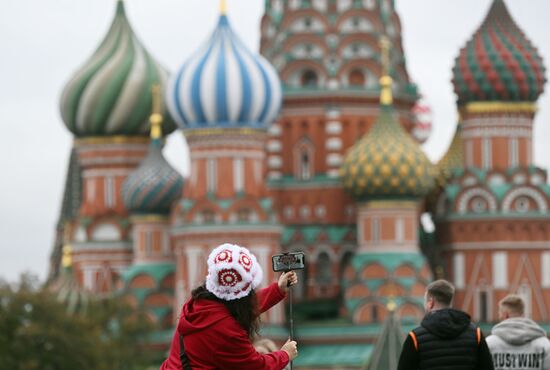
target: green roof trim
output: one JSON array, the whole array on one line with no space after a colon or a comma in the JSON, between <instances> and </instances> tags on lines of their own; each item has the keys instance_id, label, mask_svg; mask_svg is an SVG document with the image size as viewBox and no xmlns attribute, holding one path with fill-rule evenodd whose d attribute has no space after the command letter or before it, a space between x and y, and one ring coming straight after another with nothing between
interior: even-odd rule
<instances>
[{"instance_id":1,"label":"green roof trim","mask_svg":"<svg viewBox=\"0 0 550 370\"><path fill-rule=\"evenodd\" d=\"M229 199L225 200L226 199L220 200L216 199L212 199L216 204L220 206L220 208L224 209L225 210L229 209L235 201L233 199Z\"/></svg>"},{"instance_id":2,"label":"green roof trim","mask_svg":"<svg viewBox=\"0 0 550 370\"><path fill-rule=\"evenodd\" d=\"M377 263L383 266L388 272L392 271L401 265L406 264L412 265L416 270L420 270L426 263L425 258L419 253L365 253L363 254L358 254L353 257L351 263L355 270L358 270L371 263Z\"/></svg>"},{"instance_id":3,"label":"green roof trim","mask_svg":"<svg viewBox=\"0 0 550 370\"><path fill-rule=\"evenodd\" d=\"M151 307L147 309L152 312L156 317L159 321L163 320L166 315L167 314L171 311L171 307Z\"/></svg>"},{"instance_id":4,"label":"green roof trim","mask_svg":"<svg viewBox=\"0 0 550 370\"><path fill-rule=\"evenodd\" d=\"M261 198L259 202L261 208L266 212L272 211L273 207L273 200L269 198Z\"/></svg>"},{"instance_id":5,"label":"green roof trim","mask_svg":"<svg viewBox=\"0 0 550 370\"><path fill-rule=\"evenodd\" d=\"M332 243L341 243L347 234L351 232L354 236L355 240L356 229L355 225L342 225L338 226L316 225L306 225L302 226L298 225L292 225L284 228L281 239L282 244L286 245L290 244L297 233L301 233L304 243L309 244L319 242L318 238L322 233L326 233L328 240Z\"/></svg>"},{"instance_id":6,"label":"green roof trim","mask_svg":"<svg viewBox=\"0 0 550 370\"><path fill-rule=\"evenodd\" d=\"M294 176L286 175L280 178L276 179L272 179L268 180L268 187L273 188L300 187L310 187L314 186L318 187L320 186L341 187L342 185L340 177L330 177L324 174L314 176L308 180L304 180L298 179Z\"/></svg>"},{"instance_id":7,"label":"green roof trim","mask_svg":"<svg viewBox=\"0 0 550 370\"><path fill-rule=\"evenodd\" d=\"M490 191L499 201L503 200L504 196L508 193L508 191L514 187L515 186L510 184L494 185L490 185L489 183L488 187Z\"/></svg>"},{"instance_id":8,"label":"green roof trim","mask_svg":"<svg viewBox=\"0 0 550 370\"><path fill-rule=\"evenodd\" d=\"M122 274L122 278L125 283L128 283L134 278L138 275L143 274L151 276L155 281L157 285L169 274L175 271L175 263L160 263L162 264L138 265L133 265L126 271Z\"/></svg>"},{"instance_id":9,"label":"green roof trim","mask_svg":"<svg viewBox=\"0 0 550 370\"><path fill-rule=\"evenodd\" d=\"M373 345L359 344L335 345L305 345L300 347L300 355L294 360L293 364L298 367L311 368L315 368L333 366L363 366L368 363L374 347Z\"/></svg>"},{"instance_id":10,"label":"green roof trim","mask_svg":"<svg viewBox=\"0 0 550 370\"><path fill-rule=\"evenodd\" d=\"M424 304L424 300L423 296L410 296L406 297L377 297L363 298L347 299L345 303L346 307L350 312L354 312L358 307L365 303L375 301L380 304L385 305L391 301L395 303L399 307L406 303L413 303L422 308Z\"/></svg>"}]
</instances>

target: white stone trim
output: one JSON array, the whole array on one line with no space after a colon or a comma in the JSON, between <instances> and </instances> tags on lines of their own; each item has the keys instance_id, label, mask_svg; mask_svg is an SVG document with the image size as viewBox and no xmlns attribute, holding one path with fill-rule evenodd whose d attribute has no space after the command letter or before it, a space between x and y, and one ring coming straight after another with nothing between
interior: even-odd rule
<instances>
[{"instance_id":1,"label":"white stone trim","mask_svg":"<svg viewBox=\"0 0 550 370\"><path fill-rule=\"evenodd\" d=\"M545 251L541 253L541 284L543 288L550 288L550 251Z\"/></svg>"},{"instance_id":2,"label":"white stone trim","mask_svg":"<svg viewBox=\"0 0 550 370\"><path fill-rule=\"evenodd\" d=\"M463 130L462 137L466 139L482 137L503 137L514 138L512 137L521 138L530 138L532 135L532 128L524 128L502 127L481 127L479 128L464 128Z\"/></svg>"},{"instance_id":3,"label":"white stone trim","mask_svg":"<svg viewBox=\"0 0 550 370\"><path fill-rule=\"evenodd\" d=\"M497 204L496 200L492 194L488 190L481 188L473 188L464 192L460 197L458 203L458 207L457 211L461 214L465 214L468 210L468 204L471 199L476 196L482 197L487 200L489 208L489 212L497 212Z\"/></svg>"},{"instance_id":4,"label":"white stone trim","mask_svg":"<svg viewBox=\"0 0 550 370\"><path fill-rule=\"evenodd\" d=\"M215 158L208 158L206 161L206 179L207 191L210 192L215 192L217 189L217 162Z\"/></svg>"},{"instance_id":5,"label":"white stone trim","mask_svg":"<svg viewBox=\"0 0 550 370\"><path fill-rule=\"evenodd\" d=\"M340 173L339 169L329 169L327 172L327 176L332 178L336 178L340 177Z\"/></svg>"},{"instance_id":6,"label":"white stone trim","mask_svg":"<svg viewBox=\"0 0 550 370\"><path fill-rule=\"evenodd\" d=\"M496 289L508 289L508 257L507 252L496 252L492 254L492 275L493 287Z\"/></svg>"},{"instance_id":7,"label":"white stone trim","mask_svg":"<svg viewBox=\"0 0 550 370\"><path fill-rule=\"evenodd\" d=\"M273 153L280 152L282 149L282 145L280 140L269 140L267 144L267 151L271 153Z\"/></svg>"},{"instance_id":8,"label":"white stone trim","mask_svg":"<svg viewBox=\"0 0 550 370\"><path fill-rule=\"evenodd\" d=\"M534 189L526 187L521 187L512 190L505 196L502 202L502 212L506 213L511 211L511 206L516 198L520 196L525 196L533 199L537 205L539 213L545 213L548 209L546 198L538 191Z\"/></svg>"},{"instance_id":9,"label":"white stone trim","mask_svg":"<svg viewBox=\"0 0 550 370\"><path fill-rule=\"evenodd\" d=\"M191 152L190 157L191 161L203 159L214 159L232 157L252 159L259 159L263 160L265 158L265 154L263 151L255 150L219 150L217 151L195 151Z\"/></svg>"},{"instance_id":10,"label":"white stone trim","mask_svg":"<svg viewBox=\"0 0 550 370\"><path fill-rule=\"evenodd\" d=\"M337 151L342 149L342 141L340 137L330 137L332 138L328 138L325 143L325 148L328 150Z\"/></svg>"},{"instance_id":11,"label":"white stone trim","mask_svg":"<svg viewBox=\"0 0 550 370\"><path fill-rule=\"evenodd\" d=\"M466 165L469 166L473 166L474 158L473 142L470 138L470 140L465 140L465 144L466 148L465 147L466 155Z\"/></svg>"},{"instance_id":12,"label":"white stone trim","mask_svg":"<svg viewBox=\"0 0 550 370\"><path fill-rule=\"evenodd\" d=\"M281 127L278 123L274 123L268 128L268 132L269 136L280 136L282 132L282 128Z\"/></svg>"},{"instance_id":13,"label":"white stone trim","mask_svg":"<svg viewBox=\"0 0 550 370\"><path fill-rule=\"evenodd\" d=\"M342 123L339 121L328 121L325 126L325 132L330 135L336 135L341 133L342 131Z\"/></svg>"},{"instance_id":14,"label":"white stone trim","mask_svg":"<svg viewBox=\"0 0 550 370\"><path fill-rule=\"evenodd\" d=\"M118 176L125 177L129 175L133 170L134 169L88 169L83 171L83 178L87 179L99 177L114 176Z\"/></svg>"},{"instance_id":15,"label":"white stone trim","mask_svg":"<svg viewBox=\"0 0 550 370\"><path fill-rule=\"evenodd\" d=\"M268 178L271 179L281 179L283 175L282 176L282 172L278 171L269 171L268 174Z\"/></svg>"},{"instance_id":16,"label":"white stone trim","mask_svg":"<svg viewBox=\"0 0 550 370\"><path fill-rule=\"evenodd\" d=\"M535 249L546 250L550 249L550 242L546 241L508 241L505 242L501 241L495 241L493 242L463 242L451 244L447 244L441 245L442 249L447 250L457 251L486 250L499 250L497 249L505 250L517 250L520 244L522 249Z\"/></svg>"},{"instance_id":17,"label":"white stone trim","mask_svg":"<svg viewBox=\"0 0 550 370\"><path fill-rule=\"evenodd\" d=\"M268 167L271 169L280 169L282 166L282 160L281 156L271 155L268 158Z\"/></svg>"},{"instance_id":18,"label":"white stone trim","mask_svg":"<svg viewBox=\"0 0 550 370\"><path fill-rule=\"evenodd\" d=\"M234 158L233 161L233 182L234 190L236 193L240 192L244 190L244 159L242 158Z\"/></svg>"},{"instance_id":19,"label":"white stone trim","mask_svg":"<svg viewBox=\"0 0 550 370\"><path fill-rule=\"evenodd\" d=\"M508 150L509 157L509 166L511 167L515 167L518 165L519 161L519 145L518 138L514 137L509 139L509 152Z\"/></svg>"},{"instance_id":20,"label":"white stone trim","mask_svg":"<svg viewBox=\"0 0 550 370\"><path fill-rule=\"evenodd\" d=\"M453 283L457 289L464 289L466 285L465 282L466 281L465 276L465 257L464 253L454 253L453 256Z\"/></svg>"},{"instance_id":21,"label":"white stone trim","mask_svg":"<svg viewBox=\"0 0 550 370\"><path fill-rule=\"evenodd\" d=\"M337 153L330 153L326 158L326 164L329 166L334 167L338 166L338 167L342 164L343 160L343 158L341 154Z\"/></svg>"},{"instance_id":22,"label":"white stone trim","mask_svg":"<svg viewBox=\"0 0 550 370\"><path fill-rule=\"evenodd\" d=\"M486 169L490 169L492 166L492 142L490 138L486 137L485 136L482 140L482 167Z\"/></svg>"}]
</instances>

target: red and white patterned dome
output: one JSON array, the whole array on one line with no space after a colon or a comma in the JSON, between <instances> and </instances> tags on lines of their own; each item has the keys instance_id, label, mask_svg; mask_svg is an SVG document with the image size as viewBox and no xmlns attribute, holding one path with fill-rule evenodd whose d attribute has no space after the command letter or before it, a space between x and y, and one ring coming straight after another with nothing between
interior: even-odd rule
<instances>
[{"instance_id":1,"label":"red and white patterned dome","mask_svg":"<svg viewBox=\"0 0 550 370\"><path fill-rule=\"evenodd\" d=\"M224 300L235 300L246 296L261 283L263 276L263 272L261 267L257 261L255 256L245 248L237 245L227 243L219 246L212 251L208 258L208 274L206 280L206 288L217 297Z\"/></svg>"}]
</instances>

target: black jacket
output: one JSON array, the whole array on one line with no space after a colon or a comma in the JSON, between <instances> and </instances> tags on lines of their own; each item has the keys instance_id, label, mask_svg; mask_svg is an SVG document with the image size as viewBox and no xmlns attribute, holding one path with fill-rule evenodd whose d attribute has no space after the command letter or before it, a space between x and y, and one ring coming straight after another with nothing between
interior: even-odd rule
<instances>
[{"instance_id":1,"label":"black jacket","mask_svg":"<svg viewBox=\"0 0 550 370\"><path fill-rule=\"evenodd\" d=\"M470 316L464 312L452 309L442 309L427 314L422 321L421 326L415 329L408 335L403 347L399 361L398 370L494 370L491 355L481 332L470 322Z\"/></svg>"}]
</instances>

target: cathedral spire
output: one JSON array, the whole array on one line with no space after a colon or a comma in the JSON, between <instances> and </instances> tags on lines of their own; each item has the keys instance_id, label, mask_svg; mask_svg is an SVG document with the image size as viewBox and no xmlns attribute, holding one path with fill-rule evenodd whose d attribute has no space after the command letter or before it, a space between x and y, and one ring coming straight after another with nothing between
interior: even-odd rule
<instances>
[{"instance_id":1,"label":"cathedral spire","mask_svg":"<svg viewBox=\"0 0 550 370\"><path fill-rule=\"evenodd\" d=\"M151 131L150 135L152 140L159 140L162 136L162 130L161 126L163 121L162 110L161 92L160 85L156 84L152 86L152 114L150 115Z\"/></svg>"},{"instance_id":2,"label":"cathedral spire","mask_svg":"<svg viewBox=\"0 0 550 370\"><path fill-rule=\"evenodd\" d=\"M390 105L393 103L392 86L392 79L390 75L390 52L391 42L387 36L382 36L380 40L381 56L381 63L382 75L380 79L381 90L380 95L380 101L381 105Z\"/></svg>"}]
</instances>

